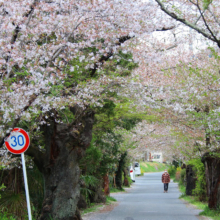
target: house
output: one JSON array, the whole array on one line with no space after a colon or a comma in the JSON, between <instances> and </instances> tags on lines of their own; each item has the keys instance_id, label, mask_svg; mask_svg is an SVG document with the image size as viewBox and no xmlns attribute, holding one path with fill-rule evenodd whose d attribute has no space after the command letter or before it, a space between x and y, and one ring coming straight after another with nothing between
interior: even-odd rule
<instances>
[{"instance_id":1,"label":"house","mask_svg":"<svg viewBox=\"0 0 220 220\"><path fill-rule=\"evenodd\" d=\"M151 161L153 161L163 163L164 161L163 160L163 156L162 152L152 152L151 155Z\"/></svg>"},{"instance_id":2,"label":"house","mask_svg":"<svg viewBox=\"0 0 220 220\"><path fill-rule=\"evenodd\" d=\"M167 160L163 157L163 153L161 152L153 152L145 151L143 157L143 161L153 161L162 163L166 161Z\"/></svg>"}]
</instances>

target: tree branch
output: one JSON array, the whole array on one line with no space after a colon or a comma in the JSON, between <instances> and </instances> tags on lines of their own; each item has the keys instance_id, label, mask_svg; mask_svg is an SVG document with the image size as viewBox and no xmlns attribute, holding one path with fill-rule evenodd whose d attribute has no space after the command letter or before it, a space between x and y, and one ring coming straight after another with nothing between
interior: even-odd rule
<instances>
[{"instance_id":1,"label":"tree branch","mask_svg":"<svg viewBox=\"0 0 220 220\"><path fill-rule=\"evenodd\" d=\"M29 23L33 13L34 9L34 8L39 1L40 0L35 0L31 6L30 5L30 10L24 14L23 13L23 17L27 17L28 18L26 23L27 27ZM17 26L13 21L12 23L15 27L14 33L10 41L11 44L14 44L16 41L19 33L21 29L18 24ZM9 78L11 74L11 70L7 67L7 72L6 79L8 79ZM8 62L10 58L10 57L8 54L6 61L7 64ZM9 54L11 53L9 50ZM13 50L13 45L12 48Z\"/></svg>"},{"instance_id":2,"label":"tree branch","mask_svg":"<svg viewBox=\"0 0 220 220\"><path fill-rule=\"evenodd\" d=\"M24 14L23 13L23 17L28 17L30 16L31 18L34 8L39 1L40 0L35 0L31 6L30 5L30 10ZM14 36L13 34L11 41L11 44L14 44L17 38L19 31L20 33L20 28L17 24L14 32ZM30 17L27 22L27 25L30 21Z\"/></svg>"},{"instance_id":3,"label":"tree branch","mask_svg":"<svg viewBox=\"0 0 220 220\"><path fill-rule=\"evenodd\" d=\"M176 26L173 26L169 27L164 27L161 29L156 29L156 31L166 31L174 29Z\"/></svg>"},{"instance_id":4,"label":"tree branch","mask_svg":"<svg viewBox=\"0 0 220 220\"><path fill-rule=\"evenodd\" d=\"M195 30L199 33L203 35L204 37L209 39L218 44L218 47L220 47L220 43L216 38L209 34L205 32L205 31L193 24L178 16L174 13L168 10L160 0L155 0L161 8L161 10L165 12L168 15L178 21L179 21L189 27ZM203 16L202 13L201 15Z\"/></svg>"},{"instance_id":5,"label":"tree branch","mask_svg":"<svg viewBox=\"0 0 220 220\"><path fill-rule=\"evenodd\" d=\"M114 81L109 84L108 85L104 90L103 88L103 91L99 94L103 94L112 87L115 86L119 86L117 87L121 86L121 83L116 82L118 81Z\"/></svg>"},{"instance_id":6,"label":"tree branch","mask_svg":"<svg viewBox=\"0 0 220 220\"><path fill-rule=\"evenodd\" d=\"M14 129L19 122L21 118L23 112L25 112L31 105L36 99L37 98L39 94L33 94L30 99L28 103L28 105L26 105L23 109L20 114L20 116L17 116L19 117L15 119L12 125L12 130ZM0 149L4 144L5 140L10 134L11 133L7 133L0 143Z\"/></svg>"},{"instance_id":7,"label":"tree branch","mask_svg":"<svg viewBox=\"0 0 220 220\"><path fill-rule=\"evenodd\" d=\"M54 53L50 60L49 60L47 64L47 68L48 68L53 60L57 58L60 54L61 52L62 54L62 52L66 46L67 45L63 45L57 49Z\"/></svg>"},{"instance_id":8,"label":"tree branch","mask_svg":"<svg viewBox=\"0 0 220 220\"><path fill-rule=\"evenodd\" d=\"M219 41L213 33L209 26L208 25L205 19L203 14L199 5L198 0L197 1L197 7L200 13L204 23L206 27L210 33L217 43L220 48L220 42Z\"/></svg>"},{"instance_id":9,"label":"tree branch","mask_svg":"<svg viewBox=\"0 0 220 220\"><path fill-rule=\"evenodd\" d=\"M112 49L110 49L110 53L109 51L106 55L102 55L98 61L99 62L94 63L94 67L90 69L90 75L92 78L95 74L99 66L104 64L105 61L110 60L108 59L114 55L112 54L114 54ZM119 41L114 44L118 46L119 46L125 42L126 41L132 38L134 38L128 35L125 36L121 37L117 40Z\"/></svg>"}]
</instances>

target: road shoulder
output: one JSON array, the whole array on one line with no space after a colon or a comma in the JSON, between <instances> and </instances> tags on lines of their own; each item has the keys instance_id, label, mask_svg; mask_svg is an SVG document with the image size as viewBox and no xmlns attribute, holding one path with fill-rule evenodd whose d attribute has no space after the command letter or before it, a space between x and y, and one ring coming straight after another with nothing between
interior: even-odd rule
<instances>
[{"instance_id":1,"label":"road shoulder","mask_svg":"<svg viewBox=\"0 0 220 220\"><path fill-rule=\"evenodd\" d=\"M182 200L185 205L190 208L196 210L200 210L202 213L203 210L198 209L195 205L191 204L185 200L183 199L179 199ZM212 218L204 216L197 215L196 217L200 220L212 220Z\"/></svg>"}]
</instances>

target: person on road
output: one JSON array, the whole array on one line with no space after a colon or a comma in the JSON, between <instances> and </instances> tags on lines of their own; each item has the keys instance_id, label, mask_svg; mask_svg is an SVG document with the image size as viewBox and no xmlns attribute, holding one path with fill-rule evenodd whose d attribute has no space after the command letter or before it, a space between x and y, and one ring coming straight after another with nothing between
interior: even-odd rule
<instances>
[{"instance_id":1,"label":"person on road","mask_svg":"<svg viewBox=\"0 0 220 220\"><path fill-rule=\"evenodd\" d=\"M167 171L166 169L162 175L162 183L164 183L164 194L166 192L167 194L168 189L168 185L170 181L170 176L168 172Z\"/></svg>"}]
</instances>

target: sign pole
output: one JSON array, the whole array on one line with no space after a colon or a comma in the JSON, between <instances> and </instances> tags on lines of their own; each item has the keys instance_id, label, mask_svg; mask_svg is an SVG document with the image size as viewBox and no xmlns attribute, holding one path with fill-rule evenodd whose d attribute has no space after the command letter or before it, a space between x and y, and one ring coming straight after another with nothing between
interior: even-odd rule
<instances>
[{"instance_id":1,"label":"sign pole","mask_svg":"<svg viewBox=\"0 0 220 220\"><path fill-rule=\"evenodd\" d=\"M29 136L27 132L21 128L14 128L11 132L10 134L5 141L5 145L9 152L13 153L14 154L21 154L21 156L23 171L24 180L25 188L26 198L28 213L29 220L32 220L31 209L30 204L29 191L28 186L26 169L24 153L28 148L30 144L30 140Z\"/></svg>"},{"instance_id":2,"label":"sign pole","mask_svg":"<svg viewBox=\"0 0 220 220\"><path fill-rule=\"evenodd\" d=\"M29 192L27 178L26 168L25 161L24 153L22 153L21 156L22 159L23 173L25 186L26 198L28 213L29 220L32 220L31 210L30 203Z\"/></svg>"}]
</instances>

